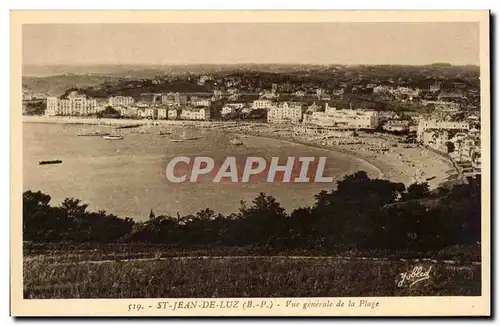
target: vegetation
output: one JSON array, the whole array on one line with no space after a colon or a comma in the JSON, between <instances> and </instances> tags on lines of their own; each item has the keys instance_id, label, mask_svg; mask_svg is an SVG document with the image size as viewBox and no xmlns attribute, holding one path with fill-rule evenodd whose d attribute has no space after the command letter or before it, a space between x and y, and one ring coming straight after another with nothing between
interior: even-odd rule
<instances>
[{"instance_id":1,"label":"vegetation","mask_svg":"<svg viewBox=\"0 0 500 326\"><path fill-rule=\"evenodd\" d=\"M46 109L46 105L45 101L41 100L36 100L38 101L23 101L23 114L28 115L40 115L44 114Z\"/></svg>"},{"instance_id":2,"label":"vegetation","mask_svg":"<svg viewBox=\"0 0 500 326\"><path fill-rule=\"evenodd\" d=\"M120 112L110 106L106 106L104 110L100 112L97 113L97 117L100 118L120 118Z\"/></svg>"},{"instance_id":3,"label":"vegetation","mask_svg":"<svg viewBox=\"0 0 500 326\"><path fill-rule=\"evenodd\" d=\"M24 298L237 297L362 296L481 295L481 266L474 262L480 261L480 180L473 180L468 184L431 192L426 184L414 184L406 189L403 184L377 179L369 179L365 172L357 172L338 182L336 190L319 192L314 206L300 208L288 214L273 197L261 193L249 206L243 202L239 211L226 217L207 208L193 215L173 217L155 214L152 210L147 221L139 222L104 212L87 212L87 206L77 199L67 198L57 208L50 205L50 195L28 191L23 194L24 261ZM412 287L398 285L399 273L410 272L416 265L432 271L432 278Z\"/></svg>"},{"instance_id":4,"label":"vegetation","mask_svg":"<svg viewBox=\"0 0 500 326\"><path fill-rule=\"evenodd\" d=\"M428 263L421 264L426 270L432 265L432 278L412 287L396 285L399 274L406 271L411 272L414 262L391 261L365 261L343 260L320 257L316 259L300 258L259 257L251 259L247 257L219 258L180 258L122 261L118 260L114 261L67 263L62 255L57 263L47 261L43 258L24 261L24 298L137 298L212 297L310 297L369 296L466 295L480 295L481 266L462 266Z\"/></svg>"},{"instance_id":5,"label":"vegetation","mask_svg":"<svg viewBox=\"0 0 500 326\"><path fill-rule=\"evenodd\" d=\"M436 250L455 245L468 245L480 242L481 219L480 208L480 179L473 179L469 184L457 185L451 189L441 188L431 194L426 184L413 184L406 189L403 184L379 179L371 179L363 171L345 177L339 181L335 190L319 192L315 197L316 203L311 207L298 208L288 215L275 198L262 193L249 205L243 202L238 212L226 216L216 213L208 208L193 215L174 217L166 215L156 215L152 210L148 219L141 222L128 218L123 218L104 212L87 212L87 205L81 203L79 199L68 198L58 207L49 206L51 196L38 192L27 191L23 195L23 224L25 241L41 242L108 243L116 242L166 244L181 246L205 245L210 246L256 246L274 252L283 250L306 249L328 252L340 247L362 250L370 249L409 250L420 252Z\"/></svg>"}]
</instances>

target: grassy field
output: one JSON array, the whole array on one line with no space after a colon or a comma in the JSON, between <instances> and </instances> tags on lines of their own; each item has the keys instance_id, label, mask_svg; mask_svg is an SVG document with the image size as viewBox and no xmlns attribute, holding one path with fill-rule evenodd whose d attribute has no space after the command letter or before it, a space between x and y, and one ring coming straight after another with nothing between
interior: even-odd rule
<instances>
[{"instance_id":1,"label":"grassy field","mask_svg":"<svg viewBox=\"0 0 500 326\"><path fill-rule=\"evenodd\" d=\"M123 252L117 251L115 255L109 250L105 251L94 249L71 248L65 251L52 249L44 252L40 249L25 250L24 267L24 298L154 298L197 297L201 298L220 297L289 297L388 296L407 296L480 295L480 278L481 266L470 262L461 262L397 259L380 259L324 257L274 256L237 256L238 250L224 257L209 255L200 258L200 252L181 251L174 255L171 250L166 254L157 247L144 251L144 247L130 248L126 255L122 246ZM431 267L430 278L408 288L408 282L398 287L399 273L410 272L417 266L421 266L425 271Z\"/></svg>"}]
</instances>

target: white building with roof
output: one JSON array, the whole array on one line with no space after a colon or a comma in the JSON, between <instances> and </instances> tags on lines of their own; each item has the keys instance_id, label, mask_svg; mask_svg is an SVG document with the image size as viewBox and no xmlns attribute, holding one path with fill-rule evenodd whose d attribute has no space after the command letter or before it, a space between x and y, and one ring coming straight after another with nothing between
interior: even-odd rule
<instances>
[{"instance_id":1,"label":"white building with roof","mask_svg":"<svg viewBox=\"0 0 500 326\"><path fill-rule=\"evenodd\" d=\"M428 120L420 120L417 129L417 141L422 141L423 133L429 129L444 130L467 131L471 128L468 122L461 121L457 122L450 121Z\"/></svg>"},{"instance_id":2,"label":"white building with roof","mask_svg":"<svg viewBox=\"0 0 500 326\"><path fill-rule=\"evenodd\" d=\"M258 100L254 100L252 104L252 109L268 109L274 106L274 104L272 100L264 99L260 99Z\"/></svg>"},{"instance_id":3,"label":"white building with roof","mask_svg":"<svg viewBox=\"0 0 500 326\"><path fill-rule=\"evenodd\" d=\"M302 118L302 103L296 102L284 102L270 108L267 113L267 120L269 123L273 123L290 122L295 123L299 122Z\"/></svg>"},{"instance_id":4,"label":"white building with roof","mask_svg":"<svg viewBox=\"0 0 500 326\"><path fill-rule=\"evenodd\" d=\"M365 110L343 109L338 109L331 107L326 102L325 112L314 112L308 117L307 123L325 127L335 127L353 129L376 129L379 124L379 119L377 111Z\"/></svg>"},{"instance_id":5,"label":"white building with roof","mask_svg":"<svg viewBox=\"0 0 500 326\"><path fill-rule=\"evenodd\" d=\"M97 101L84 95L77 94L76 92L73 92L64 99L60 99L57 97L47 97L47 105L45 115L50 116L62 115L69 116L77 116L92 115L97 113L98 111Z\"/></svg>"},{"instance_id":6,"label":"white building with roof","mask_svg":"<svg viewBox=\"0 0 500 326\"><path fill-rule=\"evenodd\" d=\"M180 115L180 119L191 120L209 120L210 118L210 109L208 108L186 108L182 110Z\"/></svg>"},{"instance_id":7,"label":"white building with roof","mask_svg":"<svg viewBox=\"0 0 500 326\"><path fill-rule=\"evenodd\" d=\"M108 100L109 105L113 107L118 106L128 106L134 104L135 101L134 101L133 97L127 96L110 96Z\"/></svg>"}]
</instances>

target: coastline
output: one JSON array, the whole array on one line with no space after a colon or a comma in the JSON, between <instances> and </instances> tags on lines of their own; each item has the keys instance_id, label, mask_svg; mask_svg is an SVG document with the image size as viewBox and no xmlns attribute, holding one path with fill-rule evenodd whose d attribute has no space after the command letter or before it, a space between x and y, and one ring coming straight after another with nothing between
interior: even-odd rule
<instances>
[{"instance_id":1,"label":"coastline","mask_svg":"<svg viewBox=\"0 0 500 326\"><path fill-rule=\"evenodd\" d=\"M127 119L105 118L70 117L56 116L57 117L35 116L22 115L22 123L36 123L59 124L70 124L93 125L101 125L110 126L114 125L118 126L129 125L162 125L199 126L209 125L213 123L212 121L197 121L175 120L159 120L137 119Z\"/></svg>"},{"instance_id":2,"label":"coastline","mask_svg":"<svg viewBox=\"0 0 500 326\"><path fill-rule=\"evenodd\" d=\"M382 179L384 178L384 174L382 169L376 165L370 162L364 158L357 155L353 152L344 149L340 149L329 147L325 145L293 139L292 140L277 136L273 137L269 135L264 135L255 133L251 133L235 132L232 131L233 134L240 136L249 136L270 139L284 141L295 144L298 144L310 147L327 150L332 152L336 152L349 155L354 159L358 160L367 165L376 170L378 175L377 178Z\"/></svg>"},{"instance_id":3,"label":"coastline","mask_svg":"<svg viewBox=\"0 0 500 326\"><path fill-rule=\"evenodd\" d=\"M35 116L23 116L22 123L78 124L83 125L122 126L126 125L153 126L184 126L190 128L208 128L243 136L249 136L273 139L336 152L346 154L377 171L379 179L385 178L394 182L401 182L408 186L415 182L428 182L430 189L435 189L442 183L448 181L448 171L454 168L452 164L441 156L425 148L417 147L408 149L397 147L381 153L369 150L358 144L322 144L319 140L305 139L306 135L298 136L291 130L284 130L284 135L277 134L273 129L278 127L268 125L264 123L231 121L202 121L168 120L126 119L93 118L81 117L57 117ZM382 137L370 137L365 138L383 143L390 141Z\"/></svg>"}]
</instances>

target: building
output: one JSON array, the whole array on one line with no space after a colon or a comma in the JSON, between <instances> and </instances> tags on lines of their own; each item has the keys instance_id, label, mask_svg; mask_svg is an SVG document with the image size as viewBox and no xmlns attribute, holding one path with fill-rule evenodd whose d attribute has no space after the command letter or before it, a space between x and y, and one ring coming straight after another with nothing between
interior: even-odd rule
<instances>
[{"instance_id":1,"label":"building","mask_svg":"<svg viewBox=\"0 0 500 326\"><path fill-rule=\"evenodd\" d=\"M265 99L260 99L258 100L254 100L252 105L252 109L268 109L272 107L273 107L273 101Z\"/></svg>"},{"instance_id":2,"label":"building","mask_svg":"<svg viewBox=\"0 0 500 326\"><path fill-rule=\"evenodd\" d=\"M344 93L344 89L342 88L338 89L334 89L332 92L332 95L335 96L342 96Z\"/></svg>"},{"instance_id":3,"label":"building","mask_svg":"<svg viewBox=\"0 0 500 326\"><path fill-rule=\"evenodd\" d=\"M466 131L470 130L470 126L468 122L453 122L449 121L427 120L420 120L417 129L417 141L422 142L423 140L423 134L426 130L430 129L443 130Z\"/></svg>"},{"instance_id":4,"label":"building","mask_svg":"<svg viewBox=\"0 0 500 326\"><path fill-rule=\"evenodd\" d=\"M243 107L245 108L241 109L241 113L246 114L250 113L252 109L248 107Z\"/></svg>"},{"instance_id":5,"label":"building","mask_svg":"<svg viewBox=\"0 0 500 326\"><path fill-rule=\"evenodd\" d=\"M23 89L22 92L22 100L25 101L30 101L34 98L33 97L30 91Z\"/></svg>"},{"instance_id":6,"label":"building","mask_svg":"<svg viewBox=\"0 0 500 326\"><path fill-rule=\"evenodd\" d=\"M158 108L157 113L157 118L160 119L167 119L168 117L168 108L164 108L164 107L162 108Z\"/></svg>"},{"instance_id":7,"label":"building","mask_svg":"<svg viewBox=\"0 0 500 326\"><path fill-rule=\"evenodd\" d=\"M316 96L317 98L321 98L322 96L325 92L325 90L321 88L317 88L319 89L316 89Z\"/></svg>"},{"instance_id":8,"label":"building","mask_svg":"<svg viewBox=\"0 0 500 326\"><path fill-rule=\"evenodd\" d=\"M388 120L383 124L382 129L386 131L392 132L405 133L409 132L410 126L410 121L408 120Z\"/></svg>"},{"instance_id":9,"label":"building","mask_svg":"<svg viewBox=\"0 0 500 326\"><path fill-rule=\"evenodd\" d=\"M213 97L217 99L222 98L224 94L225 93L221 90L214 90L213 93Z\"/></svg>"},{"instance_id":10,"label":"building","mask_svg":"<svg viewBox=\"0 0 500 326\"><path fill-rule=\"evenodd\" d=\"M134 99L132 97L128 96L110 96L108 100L109 105L113 107L118 106L128 106L133 104L134 103Z\"/></svg>"},{"instance_id":11,"label":"building","mask_svg":"<svg viewBox=\"0 0 500 326\"><path fill-rule=\"evenodd\" d=\"M137 115L137 108L135 107L120 105L118 106L116 106L113 108L119 112L120 112L120 116L123 117L136 117Z\"/></svg>"},{"instance_id":12,"label":"building","mask_svg":"<svg viewBox=\"0 0 500 326\"><path fill-rule=\"evenodd\" d=\"M197 83L202 86L205 85L206 82L209 81L213 80L213 77L209 75L202 75L204 76L200 76Z\"/></svg>"},{"instance_id":13,"label":"building","mask_svg":"<svg viewBox=\"0 0 500 326\"><path fill-rule=\"evenodd\" d=\"M302 103L296 102L284 102L270 108L267 113L267 121L271 123L291 122L295 123L299 122L302 118Z\"/></svg>"},{"instance_id":14,"label":"building","mask_svg":"<svg viewBox=\"0 0 500 326\"><path fill-rule=\"evenodd\" d=\"M259 98L262 99L274 99L280 96L274 90L268 91L269 90L264 90L259 93Z\"/></svg>"},{"instance_id":15,"label":"building","mask_svg":"<svg viewBox=\"0 0 500 326\"><path fill-rule=\"evenodd\" d=\"M226 115L231 114L236 112L237 108L233 107L235 106L226 105L222 108L221 113L222 115Z\"/></svg>"},{"instance_id":16,"label":"building","mask_svg":"<svg viewBox=\"0 0 500 326\"><path fill-rule=\"evenodd\" d=\"M448 153L448 144L450 135L448 131L446 130L427 129L422 133L421 138L422 143L427 146L432 148L437 151L444 153Z\"/></svg>"},{"instance_id":17,"label":"building","mask_svg":"<svg viewBox=\"0 0 500 326\"><path fill-rule=\"evenodd\" d=\"M314 103L307 108L306 112L309 113L313 113L318 111L322 108L317 104L316 103L315 101Z\"/></svg>"},{"instance_id":18,"label":"building","mask_svg":"<svg viewBox=\"0 0 500 326\"><path fill-rule=\"evenodd\" d=\"M54 116L59 115L59 99L56 97L47 97L46 102L46 108L45 115L50 116Z\"/></svg>"},{"instance_id":19,"label":"building","mask_svg":"<svg viewBox=\"0 0 500 326\"><path fill-rule=\"evenodd\" d=\"M157 119L158 117L158 109L151 107L147 107L149 108L145 108L144 113L144 118L151 119Z\"/></svg>"},{"instance_id":20,"label":"building","mask_svg":"<svg viewBox=\"0 0 500 326\"><path fill-rule=\"evenodd\" d=\"M167 114L167 118L171 120L176 120L178 117L178 110L174 108L169 108Z\"/></svg>"},{"instance_id":21,"label":"building","mask_svg":"<svg viewBox=\"0 0 500 326\"><path fill-rule=\"evenodd\" d=\"M430 92L435 93L439 92L441 89L441 83L437 81L436 82L432 84L429 88Z\"/></svg>"},{"instance_id":22,"label":"building","mask_svg":"<svg viewBox=\"0 0 500 326\"><path fill-rule=\"evenodd\" d=\"M231 95L239 94L239 90L236 88L229 88L228 90L227 88L227 93Z\"/></svg>"},{"instance_id":23,"label":"building","mask_svg":"<svg viewBox=\"0 0 500 326\"><path fill-rule=\"evenodd\" d=\"M459 92L440 92L437 98L438 101L459 101L467 98L461 93Z\"/></svg>"},{"instance_id":24,"label":"building","mask_svg":"<svg viewBox=\"0 0 500 326\"><path fill-rule=\"evenodd\" d=\"M379 124L379 119L377 111L365 110L343 109L338 110L335 108L330 106L326 102L325 113L333 118L336 126L348 128L363 129L376 129Z\"/></svg>"},{"instance_id":25,"label":"building","mask_svg":"<svg viewBox=\"0 0 500 326\"><path fill-rule=\"evenodd\" d=\"M407 98L411 100L414 98L419 97L420 93L420 89L414 89L407 87L399 87L392 93L398 97L403 98Z\"/></svg>"},{"instance_id":26,"label":"building","mask_svg":"<svg viewBox=\"0 0 500 326\"><path fill-rule=\"evenodd\" d=\"M334 127L335 125L335 120L330 116L324 112L313 112L310 114L304 115L304 123L311 124L323 127Z\"/></svg>"},{"instance_id":27,"label":"building","mask_svg":"<svg viewBox=\"0 0 500 326\"><path fill-rule=\"evenodd\" d=\"M354 129L368 129L372 130L377 128L379 124L379 120L378 113L375 111L364 110L342 109L337 110L336 108L328 106L326 102L325 112L313 112L307 120L307 123L325 127L334 127Z\"/></svg>"},{"instance_id":28,"label":"building","mask_svg":"<svg viewBox=\"0 0 500 326\"><path fill-rule=\"evenodd\" d=\"M141 101L139 103L138 101L135 105L136 107L145 109L146 108L150 107L151 104L147 102Z\"/></svg>"},{"instance_id":29,"label":"building","mask_svg":"<svg viewBox=\"0 0 500 326\"><path fill-rule=\"evenodd\" d=\"M183 95L178 92L174 93L170 92L172 93L164 94L161 96L161 100L162 104L168 104L183 105L187 104L188 100L186 95Z\"/></svg>"},{"instance_id":30,"label":"building","mask_svg":"<svg viewBox=\"0 0 500 326\"><path fill-rule=\"evenodd\" d=\"M191 105L194 107L205 107L209 108L211 105L211 100L207 98L203 98L193 97L191 99Z\"/></svg>"},{"instance_id":31,"label":"building","mask_svg":"<svg viewBox=\"0 0 500 326\"><path fill-rule=\"evenodd\" d=\"M306 92L301 90L294 92L293 95L299 97L304 97L306 96Z\"/></svg>"},{"instance_id":32,"label":"building","mask_svg":"<svg viewBox=\"0 0 500 326\"><path fill-rule=\"evenodd\" d=\"M79 116L92 115L98 113L97 101L94 99L88 98L84 95L80 95L75 92L73 92L64 99L60 99L57 97L47 97L47 105L45 113L48 116L64 115L67 116Z\"/></svg>"},{"instance_id":33,"label":"building","mask_svg":"<svg viewBox=\"0 0 500 326\"><path fill-rule=\"evenodd\" d=\"M373 87L373 93L377 94L384 93L391 93L393 92L393 88L389 86L381 85Z\"/></svg>"},{"instance_id":34,"label":"building","mask_svg":"<svg viewBox=\"0 0 500 326\"><path fill-rule=\"evenodd\" d=\"M228 103L222 108L221 113L222 115L226 115L234 113L242 109L245 105L244 103Z\"/></svg>"},{"instance_id":35,"label":"building","mask_svg":"<svg viewBox=\"0 0 500 326\"><path fill-rule=\"evenodd\" d=\"M139 118L143 118L146 117L145 108L137 108L136 112L136 116Z\"/></svg>"},{"instance_id":36,"label":"building","mask_svg":"<svg viewBox=\"0 0 500 326\"><path fill-rule=\"evenodd\" d=\"M189 120L209 120L210 118L210 109L206 108L186 108L184 109L183 109L180 115L180 119Z\"/></svg>"},{"instance_id":37,"label":"building","mask_svg":"<svg viewBox=\"0 0 500 326\"><path fill-rule=\"evenodd\" d=\"M425 100L421 102L423 103L422 104L426 106L428 105L432 105L436 108L435 109L440 111L455 112L459 110L461 106L457 103L449 101L441 101L443 100L435 101L429 101Z\"/></svg>"},{"instance_id":38,"label":"building","mask_svg":"<svg viewBox=\"0 0 500 326\"><path fill-rule=\"evenodd\" d=\"M237 102L233 103L228 103L222 108L221 113L223 115L234 113L244 108L245 107L245 103L240 102Z\"/></svg>"}]
</instances>

